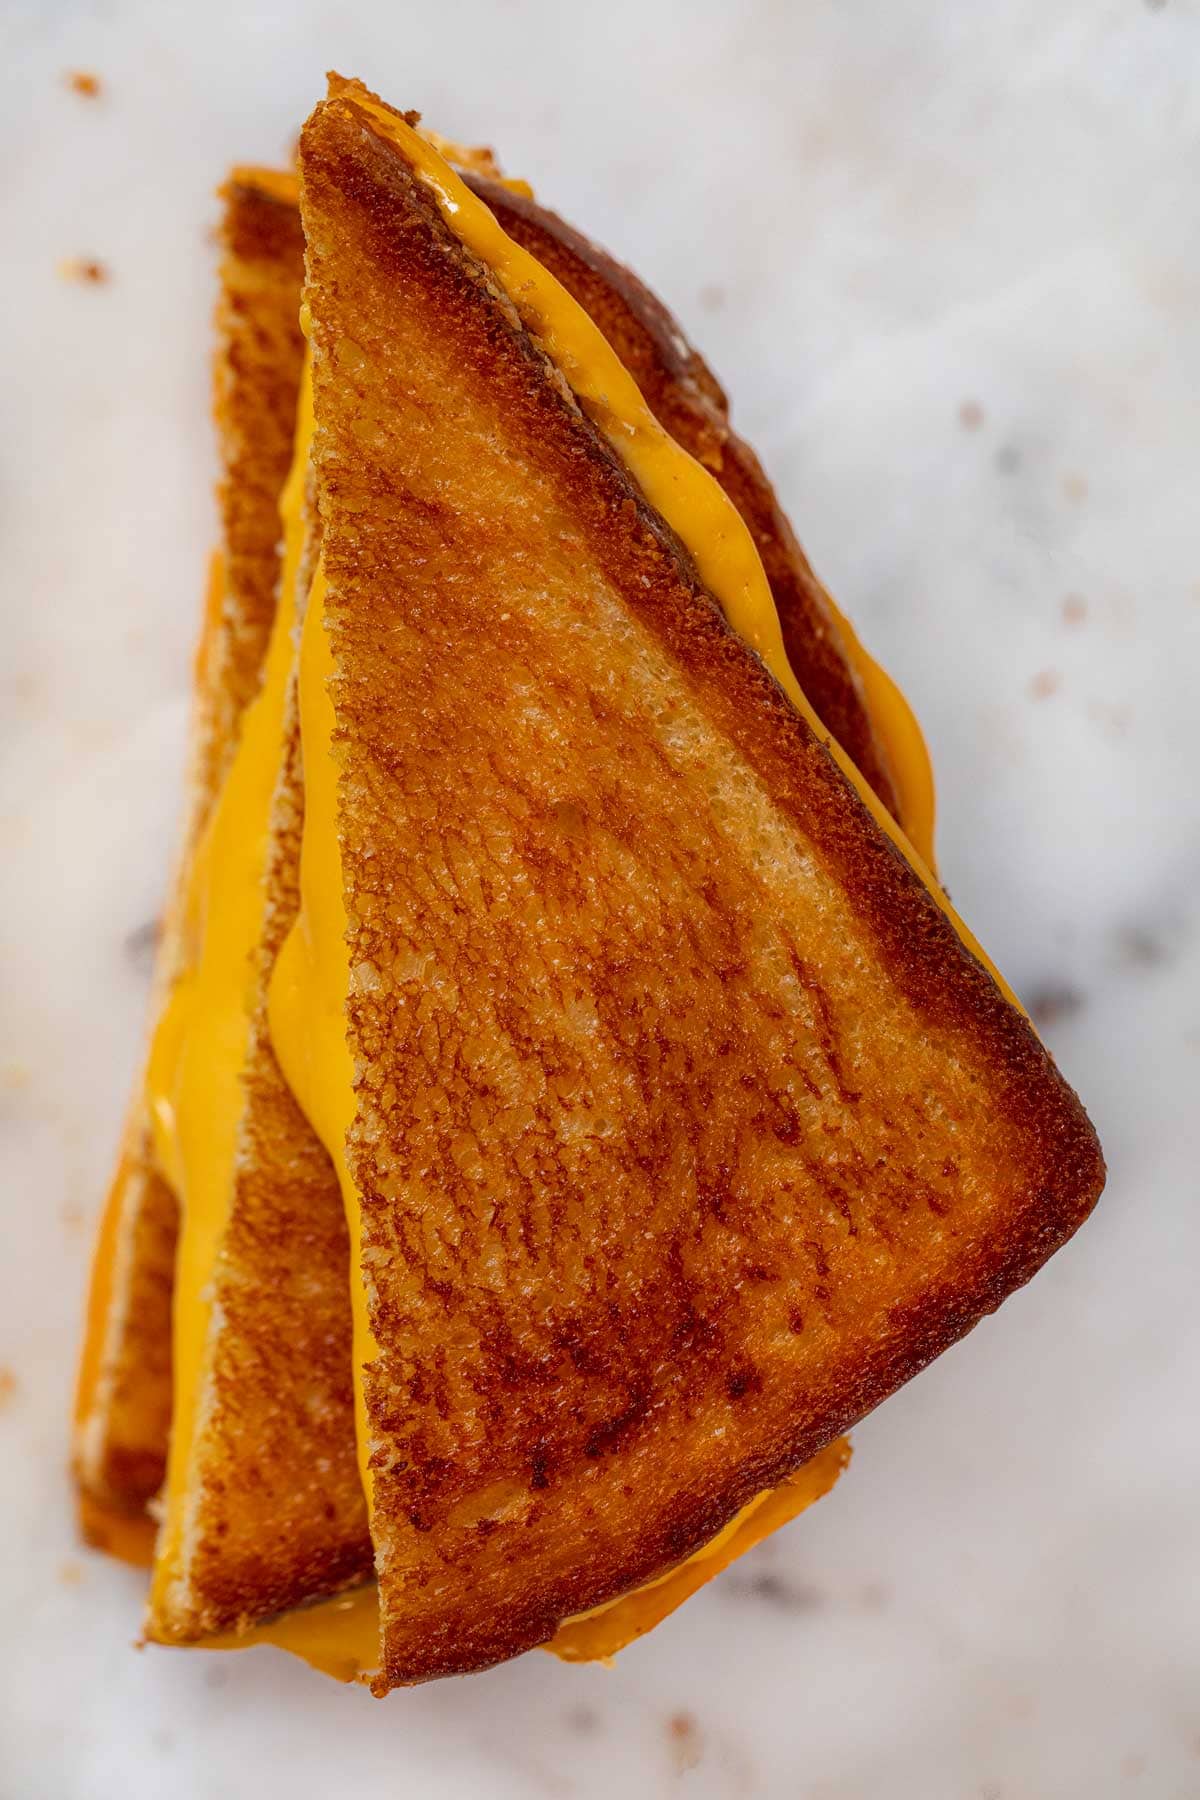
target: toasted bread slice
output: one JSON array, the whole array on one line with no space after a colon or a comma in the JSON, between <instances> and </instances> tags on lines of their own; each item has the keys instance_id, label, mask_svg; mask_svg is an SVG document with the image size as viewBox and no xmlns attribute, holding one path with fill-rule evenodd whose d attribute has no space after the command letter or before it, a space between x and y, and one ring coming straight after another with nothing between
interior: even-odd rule
<instances>
[{"instance_id":1,"label":"toasted bread slice","mask_svg":"<svg viewBox=\"0 0 1200 1800\"><path fill-rule=\"evenodd\" d=\"M720 563L711 538L737 534L709 494L696 530L655 510L624 459L650 434L579 385L533 293L469 250L470 197L377 102L346 88L316 110L300 140L317 422L315 445L338 778L328 839L312 802L320 728L304 749L313 864L340 851L346 934L305 905L318 966L348 989L343 1058L356 1072L342 1159L361 1317L362 1395L383 1633L381 1687L479 1668L549 1639L562 1622L656 1576L704 1543L755 1494L779 1482L988 1313L1078 1227L1103 1185L1102 1156L1084 1112L861 781L730 627L697 571ZM302 711L325 690L301 674Z\"/></svg>"},{"instance_id":2,"label":"toasted bread slice","mask_svg":"<svg viewBox=\"0 0 1200 1800\"><path fill-rule=\"evenodd\" d=\"M194 853L235 746L241 714L255 690L273 611L279 564L278 496L289 466L303 350L297 318L304 256L293 177L250 168L236 170L223 191L221 283L215 380L215 410L221 461L219 496L224 552L215 564L197 660L183 840L156 961L151 1014L155 1017L186 959L180 903ZM77 1389L75 1461L81 1488L90 1501L82 1524L92 1541L110 1540L100 1507L137 1515L156 1494L163 1480L172 1401L170 1310L178 1220L175 1198L156 1167L141 1079L129 1107L118 1166L106 1201L92 1277L87 1330Z\"/></svg>"}]
</instances>

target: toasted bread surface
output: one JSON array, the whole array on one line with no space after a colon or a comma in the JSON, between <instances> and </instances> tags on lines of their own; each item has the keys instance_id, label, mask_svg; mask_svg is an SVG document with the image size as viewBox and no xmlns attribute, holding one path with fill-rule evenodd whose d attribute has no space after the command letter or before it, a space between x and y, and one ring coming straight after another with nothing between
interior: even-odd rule
<instances>
[{"instance_id":1,"label":"toasted bread surface","mask_svg":"<svg viewBox=\"0 0 1200 1800\"><path fill-rule=\"evenodd\" d=\"M508 235L533 254L586 309L634 377L651 410L674 439L712 471L749 526L770 583L790 664L814 709L895 817L904 825L887 759L840 638L838 624L754 451L731 429L727 397L718 381L662 302L631 272L542 205L482 176L468 175L466 184L487 203Z\"/></svg>"},{"instance_id":2,"label":"toasted bread surface","mask_svg":"<svg viewBox=\"0 0 1200 1800\"><path fill-rule=\"evenodd\" d=\"M345 96L319 106L300 140L316 391L316 444L341 782L340 843L349 908L349 1041L360 1070L349 1158L361 1198L363 1267L380 1356L365 1374L387 1685L481 1667L550 1638L560 1621L653 1577L694 1551L756 1493L780 1481L995 1307L1078 1226L1103 1185L1101 1154L1078 1100L800 715L728 627L688 559L396 150Z\"/></svg>"},{"instance_id":3,"label":"toasted bread surface","mask_svg":"<svg viewBox=\"0 0 1200 1800\"><path fill-rule=\"evenodd\" d=\"M255 691L278 579L278 496L287 473L303 355L298 315L304 253L292 179L248 169L236 171L224 191L221 276L214 388L221 468L219 493L224 549L212 581L196 663L183 839L160 937L150 1013L156 1015L186 956L181 917L192 852L204 829L236 742L241 712ZM105 1205L102 1247L93 1271L88 1331L77 1390L75 1463L81 1487L97 1502L136 1513L157 1493L163 1478L172 1402L170 1305L179 1217L174 1195L156 1168L141 1075L128 1110L119 1162Z\"/></svg>"},{"instance_id":4,"label":"toasted bread surface","mask_svg":"<svg viewBox=\"0 0 1200 1800\"><path fill-rule=\"evenodd\" d=\"M298 309L304 250L293 177L240 168L224 186L223 255L218 306L214 396L221 465L218 494L228 576L228 598L219 646L210 752L199 779L210 796L215 795L236 744L241 713L256 692L275 607L279 568L279 496L290 467L303 348Z\"/></svg>"}]
</instances>

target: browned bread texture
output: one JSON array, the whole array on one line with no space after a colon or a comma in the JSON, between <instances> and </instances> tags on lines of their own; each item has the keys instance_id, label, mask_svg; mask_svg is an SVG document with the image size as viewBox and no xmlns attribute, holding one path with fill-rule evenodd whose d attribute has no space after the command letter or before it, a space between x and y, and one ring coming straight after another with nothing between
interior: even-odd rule
<instances>
[{"instance_id":1,"label":"browned bread texture","mask_svg":"<svg viewBox=\"0 0 1200 1800\"><path fill-rule=\"evenodd\" d=\"M241 713L257 691L275 608L280 565L279 497L290 468L304 343L299 321L299 290L303 274L304 247L293 176L238 168L224 186L223 255L217 317L214 406L221 460L218 494L228 579L227 601L216 653L211 748L197 782L214 796L237 741Z\"/></svg>"},{"instance_id":2,"label":"browned bread texture","mask_svg":"<svg viewBox=\"0 0 1200 1800\"><path fill-rule=\"evenodd\" d=\"M560 1622L671 1567L921 1368L1029 1277L1090 1211L1104 1179L1095 1133L1048 1056L783 694L728 627L685 555L396 150L346 92L317 108L300 140L315 366L316 444L341 781L340 839L350 914L349 1040L361 1073L348 1157L362 1198L364 1271L380 1355L366 1372L384 1643L382 1687L485 1666L548 1639Z\"/></svg>"},{"instance_id":3,"label":"browned bread texture","mask_svg":"<svg viewBox=\"0 0 1200 1800\"><path fill-rule=\"evenodd\" d=\"M634 377L649 406L663 427L716 477L751 530L772 590L790 664L814 710L893 814L902 822L888 762L842 644L838 623L753 450L730 428L728 400L718 381L662 302L632 273L547 209L487 177L468 175L467 184L484 199L508 235L533 254L586 309Z\"/></svg>"}]
</instances>

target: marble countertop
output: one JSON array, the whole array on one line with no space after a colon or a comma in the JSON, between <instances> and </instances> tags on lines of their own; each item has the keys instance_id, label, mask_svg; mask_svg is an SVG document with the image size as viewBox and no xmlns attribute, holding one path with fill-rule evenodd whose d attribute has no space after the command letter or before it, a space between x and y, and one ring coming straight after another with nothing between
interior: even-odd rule
<instances>
[{"instance_id":1,"label":"marble countertop","mask_svg":"<svg viewBox=\"0 0 1200 1800\"><path fill-rule=\"evenodd\" d=\"M6 578L0 684L0 1500L0 1800L355 1794L437 1797L779 1796L781 1800L1193 1800L1200 1792L1200 1316L1194 1289L1200 1258L1200 630L1196 426L1200 379L1200 10L1193 0L776 0L368 4L11 0L0 19L1 226L0 511ZM483 141L663 292L723 378L820 571L924 716L940 776L942 864L958 905L1026 999L1096 1119L1110 1159L1110 1189L1092 1223L1034 1284L857 1431L855 1463L834 1498L753 1554L608 1672L531 1656L490 1675L372 1702L266 1650L224 1659L134 1649L140 1583L74 1542L65 1425L89 1241L140 1039L152 929L177 807L189 654L214 516L207 392L214 186L230 160L281 158L331 62L469 141ZM67 258L99 259L107 281L63 280ZM74 68L103 78L95 99L68 89Z\"/></svg>"}]
</instances>

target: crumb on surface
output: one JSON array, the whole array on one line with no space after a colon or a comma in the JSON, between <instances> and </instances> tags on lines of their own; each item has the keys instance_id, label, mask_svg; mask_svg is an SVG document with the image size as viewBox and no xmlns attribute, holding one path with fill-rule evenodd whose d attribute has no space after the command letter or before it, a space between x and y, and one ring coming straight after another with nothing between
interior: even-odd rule
<instances>
[{"instance_id":1,"label":"crumb on surface","mask_svg":"<svg viewBox=\"0 0 1200 1800\"><path fill-rule=\"evenodd\" d=\"M73 1235L81 1231L86 1221L86 1216L83 1206L77 1201L67 1201L61 1205L59 1215L60 1221L64 1228L69 1234Z\"/></svg>"},{"instance_id":2,"label":"crumb on surface","mask_svg":"<svg viewBox=\"0 0 1200 1800\"><path fill-rule=\"evenodd\" d=\"M1061 611L1064 622L1071 624L1079 624L1086 618L1088 609L1086 599L1081 595L1073 593L1065 596L1062 602Z\"/></svg>"},{"instance_id":3,"label":"crumb on surface","mask_svg":"<svg viewBox=\"0 0 1200 1800\"><path fill-rule=\"evenodd\" d=\"M0 1409L6 1407L15 1395L17 1384L15 1374L8 1367L0 1367Z\"/></svg>"},{"instance_id":4,"label":"crumb on surface","mask_svg":"<svg viewBox=\"0 0 1200 1800\"><path fill-rule=\"evenodd\" d=\"M98 285L106 282L111 278L107 265L97 258L72 257L64 259L59 265L59 274L64 279L85 284Z\"/></svg>"},{"instance_id":5,"label":"crumb on surface","mask_svg":"<svg viewBox=\"0 0 1200 1800\"><path fill-rule=\"evenodd\" d=\"M1062 483L1062 490L1065 498L1069 501L1075 503L1081 503L1088 495L1088 484L1086 479L1078 474L1070 473L1064 476Z\"/></svg>"},{"instance_id":6,"label":"crumb on surface","mask_svg":"<svg viewBox=\"0 0 1200 1800\"><path fill-rule=\"evenodd\" d=\"M1109 739L1118 740L1127 736L1132 722L1132 710L1127 704L1092 699L1086 706L1086 715Z\"/></svg>"},{"instance_id":7,"label":"crumb on surface","mask_svg":"<svg viewBox=\"0 0 1200 1800\"><path fill-rule=\"evenodd\" d=\"M985 416L982 406L976 400L968 399L963 401L959 408L958 416L960 424L964 430L971 432L978 431L984 422Z\"/></svg>"},{"instance_id":8,"label":"crumb on surface","mask_svg":"<svg viewBox=\"0 0 1200 1800\"><path fill-rule=\"evenodd\" d=\"M58 1577L63 1586L80 1586L84 1579L84 1570L82 1565L76 1558L66 1558L59 1564Z\"/></svg>"},{"instance_id":9,"label":"crumb on surface","mask_svg":"<svg viewBox=\"0 0 1200 1800\"><path fill-rule=\"evenodd\" d=\"M685 1709L681 1709L671 1714L667 1721L667 1732L677 1773L683 1773L697 1766L701 1759L703 1744L702 1734L698 1723L693 1714Z\"/></svg>"},{"instance_id":10,"label":"crumb on surface","mask_svg":"<svg viewBox=\"0 0 1200 1800\"><path fill-rule=\"evenodd\" d=\"M1030 683L1030 693L1034 699L1045 699L1056 693L1061 686L1062 678L1059 671L1052 669L1045 669L1034 675Z\"/></svg>"},{"instance_id":11,"label":"crumb on surface","mask_svg":"<svg viewBox=\"0 0 1200 1800\"><path fill-rule=\"evenodd\" d=\"M99 77L90 71L75 70L68 72L66 79L68 87L77 95L87 98L97 98L103 89Z\"/></svg>"}]
</instances>

